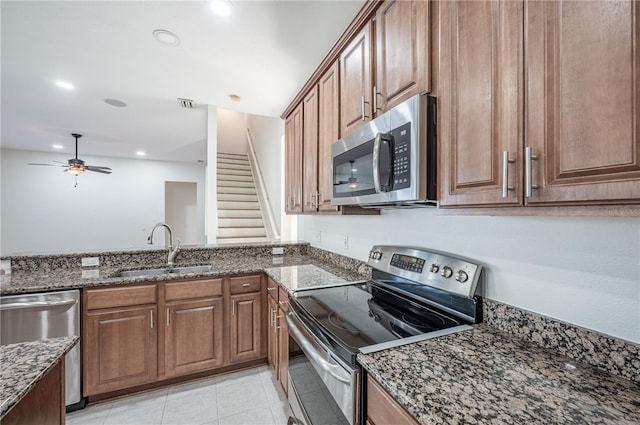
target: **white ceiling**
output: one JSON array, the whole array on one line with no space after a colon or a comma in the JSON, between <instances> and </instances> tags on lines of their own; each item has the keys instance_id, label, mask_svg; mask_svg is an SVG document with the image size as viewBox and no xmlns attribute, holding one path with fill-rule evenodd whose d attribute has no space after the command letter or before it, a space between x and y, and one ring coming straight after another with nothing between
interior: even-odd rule
<instances>
[{"instance_id":1,"label":"white ceiling","mask_svg":"<svg viewBox=\"0 0 640 425\"><path fill-rule=\"evenodd\" d=\"M144 158L185 161L205 159L207 105L259 115L279 116L312 73L361 7L364 1L231 1L232 15L224 17L213 14L205 1L4 1L0 2L1 24L1 143L3 148L58 152L51 145L63 144L65 153L73 153L73 139L69 133L81 132L79 154L135 158L138 150L148 152ZM177 48L161 44L151 35L155 29L166 29L178 35L182 43ZM198 106L193 110L179 108L177 97L193 99ZM128 106L120 109L103 103L107 97L124 101ZM67 92L54 84L57 80L68 81L76 87ZM242 96L241 102L234 103L227 96L232 93Z\"/></svg>"}]
</instances>

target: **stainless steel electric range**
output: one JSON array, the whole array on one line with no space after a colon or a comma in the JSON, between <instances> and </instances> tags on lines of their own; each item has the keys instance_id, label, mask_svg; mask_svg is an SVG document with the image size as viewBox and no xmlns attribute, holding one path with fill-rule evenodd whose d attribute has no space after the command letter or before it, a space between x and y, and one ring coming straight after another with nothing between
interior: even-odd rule
<instances>
[{"instance_id":1,"label":"stainless steel electric range","mask_svg":"<svg viewBox=\"0 0 640 425\"><path fill-rule=\"evenodd\" d=\"M302 349L289 357L289 403L292 409L288 424L358 424L362 422L361 390L362 386L361 371L356 359L358 353L368 353L468 329L482 320L481 284L482 266L467 259L421 248L390 246L373 246L367 263L372 267L372 279L368 281L296 291L291 298L287 320L290 336Z\"/></svg>"}]
</instances>

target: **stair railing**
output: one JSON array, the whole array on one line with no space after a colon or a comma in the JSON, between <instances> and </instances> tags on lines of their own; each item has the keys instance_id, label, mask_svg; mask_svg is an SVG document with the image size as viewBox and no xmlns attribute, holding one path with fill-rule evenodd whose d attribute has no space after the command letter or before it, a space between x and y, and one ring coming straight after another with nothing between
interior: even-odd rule
<instances>
[{"instance_id":1,"label":"stair railing","mask_svg":"<svg viewBox=\"0 0 640 425\"><path fill-rule=\"evenodd\" d=\"M267 236L270 241L279 241L281 237L274 216L271 205L270 199L259 165L253 144L253 141L249 129L247 129L248 155L253 175L255 181L259 204L265 225Z\"/></svg>"}]
</instances>

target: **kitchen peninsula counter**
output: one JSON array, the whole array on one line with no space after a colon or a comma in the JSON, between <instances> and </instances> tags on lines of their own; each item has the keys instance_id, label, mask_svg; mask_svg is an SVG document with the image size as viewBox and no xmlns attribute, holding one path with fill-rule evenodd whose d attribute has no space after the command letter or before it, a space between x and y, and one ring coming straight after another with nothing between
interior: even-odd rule
<instances>
[{"instance_id":1,"label":"kitchen peninsula counter","mask_svg":"<svg viewBox=\"0 0 640 425\"><path fill-rule=\"evenodd\" d=\"M26 396L49 372L55 366L64 359L65 354L74 347L79 337L62 337L52 339L12 344L0 346L0 357L2 361L2 368L0 368L0 418L4 416ZM63 402L59 408L63 408Z\"/></svg>"},{"instance_id":2,"label":"kitchen peninsula counter","mask_svg":"<svg viewBox=\"0 0 640 425\"><path fill-rule=\"evenodd\" d=\"M575 362L548 348L544 348L482 323L469 330L366 355L358 354L358 360L369 374L378 382L409 412L422 424L449 424L454 423L477 424L524 424L575 423L640 424L640 385L624 378L615 376L587 364Z\"/></svg>"},{"instance_id":3,"label":"kitchen peninsula counter","mask_svg":"<svg viewBox=\"0 0 640 425\"><path fill-rule=\"evenodd\" d=\"M157 255L148 261L135 263L130 259L133 254L125 252L117 253L122 256L122 263L117 265L115 260L104 266L81 268L79 258L75 261L79 265L64 265L60 267L28 267L0 276L0 295L11 295L92 287L159 282L165 281L259 273L269 270L269 275L286 288L287 276L296 276L298 281L303 282L302 276L307 276L307 281L321 282L317 277L324 277L325 284L341 281L348 282L366 279L369 268L356 261L344 263L344 257L330 255L302 244L303 250L295 250L293 254L277 255L265 255L264 249L259 255L255 255L252 246L223 248L214 249L215 254L203 261L189 254L188 248L179 254L176 267L207 264L212 266L213 270L206 272L177 274L163 274L132 277L121 277L117 276L120 271L134 269L166 267L166 263L157 262ZM206 248L193 248L194 253L201 256L207 252ZM291 275L291 267L300 267L301 273ZM146 254L133 253L142 256ZM281 267L283 272L278 272Z\"/></svg>"}]
</instances>

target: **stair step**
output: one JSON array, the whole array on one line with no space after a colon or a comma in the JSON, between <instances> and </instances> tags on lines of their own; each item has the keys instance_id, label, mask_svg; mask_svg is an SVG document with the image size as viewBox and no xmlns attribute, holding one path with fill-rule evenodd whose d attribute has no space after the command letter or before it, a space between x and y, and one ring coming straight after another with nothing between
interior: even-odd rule
<instances>
[{"instance_id":1,"label":"stair step","mask_svg":"<svg viewBox=\"0 0 640 425\"><path fill-rule=\"evenodd\" d=\"M218 201L218 210L232 210L236 209L243 210L256 210L260 211L258 202L253 202L231 201Z\"/></svg>"},{"instance_id":2,"label":"stair step","mask_svg":"<svg viewBox=\"0 0 640 425\"><path fill-rule=\"evenodd\" d=\"M218 180L217 188L224 187L232 187L247 188L251 188L255 189L255 185L252 181L248 181L238 180L240 181L232 180Z\"/></svg>"},{"instance_id":3,"label":"stair step","mask_svg":"<svg viewBox=\"0 0 640 425\"><path fill-rule=\"evenodd\" d=\"M225 164L231 166L237 165L238 166L249 166L249 161L246 157L243 159L236 159L218 158L217 161L218 164Z\"/></svg>"},{"instance_id":4,"label":"stair step","mask_svg":"<svg viewBox=\"0 0 640 425\"><path fill-rule=\"evenodd\" d=\"M251 169L249 164L247 163L243 164L239 164L222 162L219 161L217 165L218 170L222 169L229 170L235 170L250 171Z\"/></svg>"},{"instance_id":5,"label":"stair step","mask_svg":"<svg viewBox=\"0 0 640 425\"><path fill-rule=\"evenodd\" d=\"M238 244L249 243L264 242L268 242L268 239L265 237L246 237L242 238L217 238L217 243L220 244Z\"/></svg>"},{"instance_id":6,"label":"stair step","mask_svg":"<svg viewBox=\"0 0 640 425\"><path fill-rule=\"evenodd\" d=\"M256 218L219 218L218 223L218 228L225 228L248 227L265 227L261 217Z\"/></svg>"},{"instance_id":7,"label":"stair step","mask_svg":"<svg viewBox=\"0 0 640 425\"><path fill-rule=\"evenodd\" d=\"M240 154L228 153L221 152L217 153L217 155L218 158L226 158L235 159L240 158L240 159L244 158L246 159L248 155L246 154Z\"/></svg>"},{"instance_id":8,"label":"stair step","mask_svg":"<svg viewBox=\"0 0 640 425\"><path fill-rule=\"evenodd\" d=\"M223 219L232 218L262 218L260 209L218 209L218 216L219 220Z\"/></svg>"},{"instance_id":9,"label":"stair step","mask_svg":"<svg viewBox=\"0 0 640 425\"><path fill-rule=\"evenodd\" d=\"M219 193L217 197L218 201L233 201L254 202L258 202L257 194L245 194L223 193Z\"/></svg>"},{"instance_id":10,"label":"stair step","mask_svg":"<svg viewBox=\"0 0 640 425\"><path fill-rule=\"evenodd\" d=\"M253 183L253 177L250 175L242 175L222 174L218 174L217 176L217 180L220 181L238 181L249 182Z\"/></svg>"},{"instance_id":11,"label":"stair step","mask_svg":"<svg viewBox=\"0 0 640 425\"><path fill-rule=\"evenodd\" d=\"M230 187L218 185L217 190L217 194L244 194L255 195L257 194L256 190L254 186L248 187L238 187L230 186Z\"/></svg>"},{"instance_id":12,"label":"stair step","mask_svg":"<svg viewBox=\"0 0 640 425\"><path fill-rule=\"evenodd\" d=\"M218 228L218 237L266 237L266 232L264 227L236 227L232 228Z\"/></svg>"},{"instance_id":13,"label":"stair step","mask_svg":"<svg viewBox=\"0 0 640 425\"><path fill-rule=\"evenodd\" d=\"M252 177L252 172L248 169L244 170L244 169L222 168L218 167L217 172L218 175L239 175Z\"/></svg>"}]
</instances>

